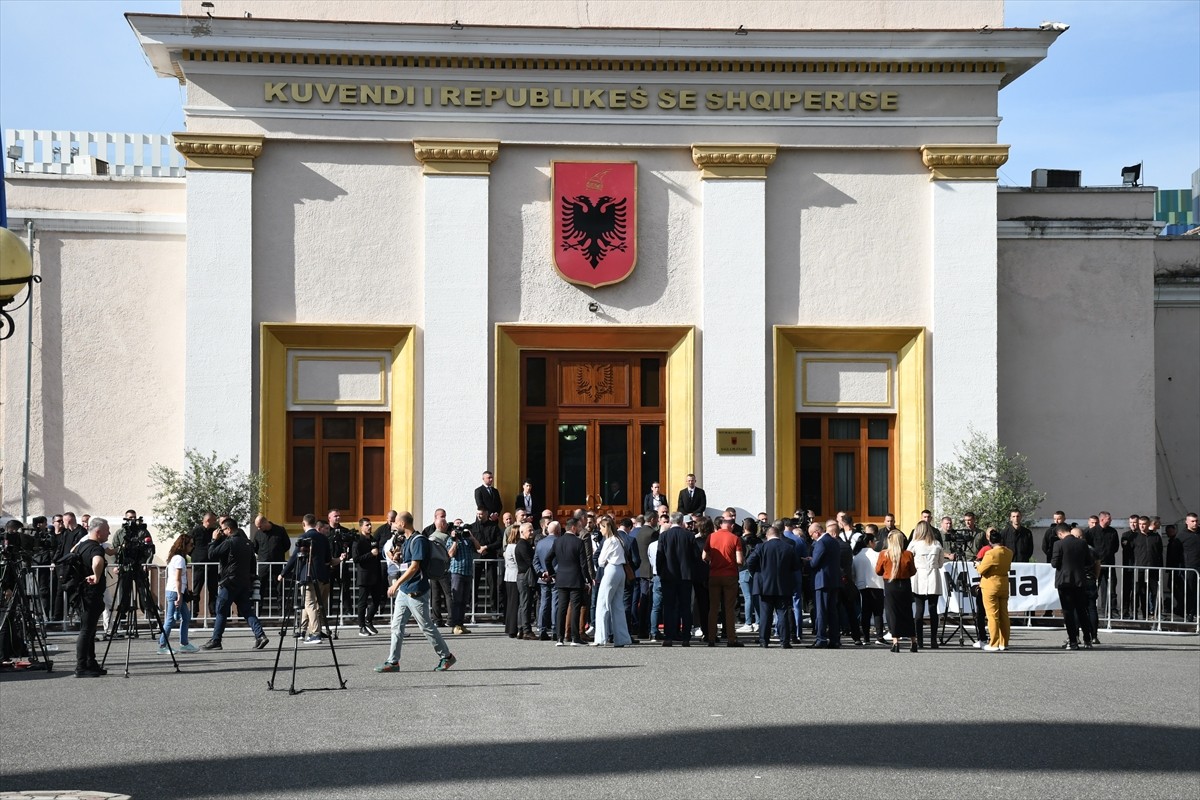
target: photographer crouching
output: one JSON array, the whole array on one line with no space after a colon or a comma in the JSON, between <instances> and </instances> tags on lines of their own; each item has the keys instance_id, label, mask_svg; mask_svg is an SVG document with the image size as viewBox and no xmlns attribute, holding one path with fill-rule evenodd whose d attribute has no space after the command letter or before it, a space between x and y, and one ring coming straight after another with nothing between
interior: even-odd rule
<instances>
[{"instance_id":1,"label":"photographer crouching","mask_svg":"<svg viewBox=\"0 0 1200 800\"><path fill-rule=\"evenodd\" d=\"M205 650L221 650L223 632L230 613L232 604L236 603L239 615L248 623L255 637L254 649L264 649L269 642L255 613L251 593L257 570L257 563L251 543L234 519L227 517L221 520L219 529L214 533L208 556L219 563L218 581L219 585L216 606L216 616L210 641L201 646Z\"/></svg>"}]
</instances>

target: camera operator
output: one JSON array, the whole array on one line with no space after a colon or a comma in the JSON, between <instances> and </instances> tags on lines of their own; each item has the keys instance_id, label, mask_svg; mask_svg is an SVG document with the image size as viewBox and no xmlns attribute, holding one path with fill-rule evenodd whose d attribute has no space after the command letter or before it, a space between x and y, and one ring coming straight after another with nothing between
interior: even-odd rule
<instances>
[{"instance_id":1,"label":"camera operator","mask_svg":"<svg viewBox=\"0 0 1200 800\"><path fill-rule=\"evenodd\" d=\"M218 575L217 565L212 563L209 550L214 534L218 529L217 517L211 510L202 514L201 523L193 528L190 533L194 546L192 553L193 573L193 616L199 616L201 591L208 585L207 605L209 617L215 616Z\"/></svg>"},{"instance_id":2,"label":"camera operator","mask_svg":"<svg viewBox=\"0 0 1200 800\"><path fill-rule=\"evenodd\" d=\"M105 608L106 569L105 546L110 534L108 522L103 517L90 518L87 535L74 548L82 560L86 576L79 592L81 625L76 642L76 666L74 674L77 678L99 677L107 673L96 660L95 649L97 624Z\"/></svg>"},{"instance_id":3,"label":"camera operator","mask_svg":"<svg viewBox=\"0 0 1200 800\"><path fill-rule=\"evenodd\" d=\"M450 623L454 634L467 634L471 631L465 627L465 616L467 603L473 589L474 561L475 554L483 550L468 526L456 525L450 530L450 543L447 549L450 560L449 570L451 581Z\"/></svg>"},{"instance_id":4,"label":"camera operator","mask_svg":"<svg viewBox=\"0 0 1200 800\"><path fill-rule=\"evenodd\" d=\"M251 543L232 517L226 517L221 520L219 530L215 532L209 553L219 564L219 587L216 606L216 615L210 641L201 646L205 650L221 650L223 632L233 604L237 605L238 614L247 622L255 637L254 649L264 649L269 642L255 613L251 593L256 574L256 562Z\"/></svg>"},{"instance_id":5,"label":"camera operator","mask_svg":"<svg viewBox=\"0 0 1200 800\"><path fill-rule=\"evenodd\" d=\"M106 549L106 553L115 555L118 567L114 572L114 577L119 576L121 567L130 568L142 566L153 562L155 547L153 540L143 520L134 509L128 509L125 513L121 528L112 534L110 544ZM106 607L102 615L107 638L114 634L116 629L110 629L111 615L110 608L114 605L111 586L105 597ZM133 592L132 583L119 580L116 583L116 592ZM129 597L128 602L130 608L136 609L138 603L136 597ZM152 587L148 584L146 589L157 607L157 599L154 595ZM129 632L135 639L138 635L136 627ZM124 598L118 597L116 605L120 606Z\"/></svg>"},{"instance_id":6,"label":"camera operator","mask_svg":"<svg viewBox=\"0 0 1200 800\"><path fill-rule=\"evenodd\" d=\"M328 538L317 529L317 521L314 514L305 514L302 523L304 531L297 541L295 549L277 580L281 581L295 573L297 581L305 587L304 625L308 633L304 643L321 644L321 632L325 625L325 607L329 594L330 568L330 550ZM297 571L297 564L303 556L304 560L303 566Z\"/></svg>"}]
</instances>

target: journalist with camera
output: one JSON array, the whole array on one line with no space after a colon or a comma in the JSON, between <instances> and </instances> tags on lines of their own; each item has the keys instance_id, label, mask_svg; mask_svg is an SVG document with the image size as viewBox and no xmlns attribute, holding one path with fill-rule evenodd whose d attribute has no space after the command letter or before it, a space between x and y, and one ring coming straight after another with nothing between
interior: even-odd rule
<instances>
[{"instance_id":1,"label":"journalist with camera","mask_svg":"<svg viewBox=\"0 0 1200 800\"><path fill-rule=\"evenodd\" d=\"M316 515L306 513L302 522L304 532L297 541L291 557L279 577L280 581L295 575L298 583L305 587L304 598L304 618L307 635L304 643L321 644L321 632L325 625L325 607L328 600L331 573L330 568L331 553L329 539L317 529Z\"/></svg>"},{"instance_id":2,"label":"journalist with camera","mask_svg":"<svg viewBox=\"0 0 1200 800\"><path fill-rule=\"evenodd\" d=\"M206 650L221 650L223 632L233 604L237 605L238 614L247 622L255 637L254 649L263 649L269 642L255 613L251 593L257 570L257 563L251 543L234 519L227 517L222 519L209 550L209 556L219 564L216 614L211 639L201 647Z\"/></svg>"}]
</instances>

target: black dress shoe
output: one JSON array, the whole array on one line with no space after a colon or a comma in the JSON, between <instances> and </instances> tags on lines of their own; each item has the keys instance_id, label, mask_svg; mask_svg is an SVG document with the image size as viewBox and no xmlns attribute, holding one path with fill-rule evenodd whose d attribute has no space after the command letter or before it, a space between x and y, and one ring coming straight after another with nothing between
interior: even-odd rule
<instances>
[{"instance_id":1,"label":"black dress shoe","mask_svg":"<svg viewBox=\"0 0 1200 800\"><path fill-rule=\"evenodd\" d=\"M759 642L758 646L763 649L768 649L769 647L768 643L766 642Z\"/></svg>"},{"instance_id":2,"label":"black dress shoe","mask_svg":"<svg viewBox=\"0 0 1200 800\"><path fill-rule=\"evenodd\" d=\"M551 639L550 635L546 632L542 632L538 638L539 641L550 641Z\"/></svg>"},{"instance_id":3,"label":"black dress shoe","mask_svg":"<svg viewBox=\"0 0 1200 800\"><path fill-rule=\"evenodd\" d=\"M663 647L669 647L673 646L673 641L668 639L664 639L661 643L662 648Z\"/></svg>"},{"instance_id":4,"label":"black dress shoe","mask_svg":"<svg viewBox=\"0 0 1200 800\"><path fill-rule=\"evenodd\" d=\"M201 649L206 650L223 650L222 642L218 640L211 640L201 645Z\"/></svg>"},{"instance_id":5,"label":"black dress shoe","mask_svg":"<svg viewBox=\"0 0 1200 800\"><path fill-rule=\"evenodd\" d=\"M738 641L728 642L727 647L739 648L744 646L743 642Z\"/></svg>"},{"instance_id":6,"label":"black dress shoe","mask_svg":"<svg viewBox=\"0 0 1200 800\"><path fill-rule=\"evenodd\" d=\"M807 646L811 649L828 649L829 645L825 642L815 641Z\"/></svg>"},{"instance_id":7,"label":"black dress shoe","mask_svg":"<svg viewBox=\"0 0 1200 800\"><path fill-rule=\"evenodd\" d=\"M789 643L785 643L781 645L781 649L793 649L793 645Z\"/></svg>"},{"instance_id":8,"label":"black dress shoe","mask_svg":"<svg viewBox=\"0 0 1200 800\"><path fill-rule=\"evenodd\" d=\"M1061 647L1061 649L1068 650L1078 650L1079 646L1076 642L1066 641Z\"/></svg>"},{"instance_id":9,"label":"black dress shoe","mask_svg":"<svg viewBox=\"0 0 1200 800\"><path fill-rule=\"evenodd\" d=\"M688 640L684 640L681 644L682 647L690 647L692 641Z\"/></svg>"},{"instance_id":10,"label":"black dress shoe","mask_svg":"<svg viewBox=\"0 0 1200 800\"><path fill-rule=\"evenodd\" d=\"M898 642L894 641L891 647L891 653L900 653L900 647Z\"/></svg>"},{"instance_id":11,"label":"black dress shoe","mask_svg":"<svg viewBox=\"0 0 1200 800\"><path fill-rule=\"evenodd\" d=\"M716 642L712 640L706 640L706 646L712 648L712 647L716 647Z\"/></svg>"},{"instance_id":12,"label":"black dress shoe","mask_svg":"<svg viewBox=\"0 0 1200 800\"><path fill-rule=\"evenodd\" d=\"M87 670L81 671L77 670L73 673L75 678L91 678L102 677L99 673L93 671Z\"/></svg>"}]
</instances>

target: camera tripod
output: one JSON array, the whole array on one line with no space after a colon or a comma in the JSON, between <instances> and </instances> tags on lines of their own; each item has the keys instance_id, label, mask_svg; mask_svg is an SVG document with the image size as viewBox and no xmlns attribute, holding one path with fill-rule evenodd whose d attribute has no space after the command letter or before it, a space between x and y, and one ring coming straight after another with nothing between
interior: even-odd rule
<instances>
[{"instance_id":1,"label":"camera tripod","mask_svg":"<svg viewBox=\"0 0 1200 800\"><path fill-rule=\"evenodd\" d=\"M150 591L148 579L143 565L139 563L118 565L117 587L114 592L114 599L110 607L110 627L105 633L107 643L100 664L104 666L117 630L124 622L126 642L126 653L123 676L128 679L131 645L137 629L136 615L139 605L151 624L151 634L156 628L161 635L164 626L155 600ZM168 640L167 647L176 673L181 672L173 648Z\"/></svg>"},{"instance_id":2,"label":"camera tripod","mask_svg":"<svg viewBox=\"0 0 1200 800\"><path fill-rule=\"evenodd\" d=\"M283 645L290 627L300 631L296 621L302 612L304 595L301 587L307 587L308 581L294 581L292 585L292 602L290 607L286 607L282 619L274 664L271 677L268 683L268 690L274 690ZM342 676L332 637L326 637L337 677L338 687L321 687L318 691L346 689L346 681ZM298 636L293 638L293 649L291 671L291 681L288 691L289 695L296 695L306 690L296 690L296 677L298 654L300 640ZM306 557L302 554L299 559L299 574L308 575ZM321 631L314 631L315 635L320 635Z\"/></svg>"},{"instance_id":3,"label":"camera tripod","mask_svg":"<svg viewBox=\"0 0 1200 800\"><path fill-rule=\"evenodd\" d=\"M9 639L15 651L18 642L23 645L30 660L30 669L44 669L48 672L52 671L54 661L49 658L45 630L45 621L40 603L32 601L26 588L29 569L22 560L0 559L0 594L4 595L3 603L0 607L0 636Z\"/></svg>"},{"instance_id":4,"label":"camera tripod","mask_svg":"<svg viewBox=\"0 0 1200 800\"><path fill-rule=\"evenodd\" d=\"M974 634L967 628L965 620L965 598L970 598L972 603L978 602L969 590L969 574L967 563L968 555L966 542L955 541L952 545L953 559L950 566L949 579L951 590L957 602L956 624L954 629L945 633L947 626L943 622L943 634L939 642L944 645L954 639L956 633L959 646L965 646L968 638L972 644L976 641ZM942 615L944 620L949 615ZM974 618L972 613L972 623Z\"/></svg>"}]
</instances>

